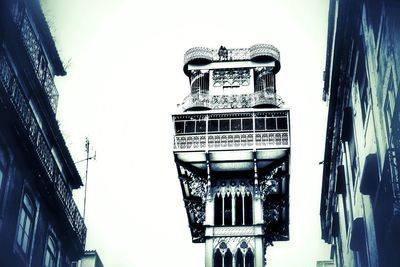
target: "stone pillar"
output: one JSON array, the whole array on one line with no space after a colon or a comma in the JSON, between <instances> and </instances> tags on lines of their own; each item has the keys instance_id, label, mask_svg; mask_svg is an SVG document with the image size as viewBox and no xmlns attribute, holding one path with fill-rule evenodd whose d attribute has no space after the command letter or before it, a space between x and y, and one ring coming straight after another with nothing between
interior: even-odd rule
<instances>
[{"instance_id":1,"label":"stone pillar","mask_svg":"<svg viewBox=\"0 0 400 267\"><path fill-rule=\"evenodd\" d=\"M213 239L208 238L205 242L205 267L212 267L213 265L213 250L214 252L213 245Z\"/></svg>"}]
</instances>

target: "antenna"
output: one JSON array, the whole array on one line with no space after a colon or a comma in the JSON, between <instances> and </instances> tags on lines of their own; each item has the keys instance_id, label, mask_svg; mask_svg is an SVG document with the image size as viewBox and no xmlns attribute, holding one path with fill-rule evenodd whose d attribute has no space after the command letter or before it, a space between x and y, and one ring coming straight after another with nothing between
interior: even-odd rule
<instances>
[{"instance_id":1,"label":"antenna","mask_svg":"<svg viewBox=\"0 0 400 267\"><path fill-rule=\"evenodd\" d=\"M88 138L86 138L85 141L85 146L86 158L80 161L79 161L75 163L79 163L85 161L86 161L85 181L85 187L84 200L83 215L83 219L85 219L86 205L87 187L88 178L88 174L89 160L96 160L96 153L95 151L93 156L89 156L89 153L90 143Z\"/></svg>"}]
</instances>

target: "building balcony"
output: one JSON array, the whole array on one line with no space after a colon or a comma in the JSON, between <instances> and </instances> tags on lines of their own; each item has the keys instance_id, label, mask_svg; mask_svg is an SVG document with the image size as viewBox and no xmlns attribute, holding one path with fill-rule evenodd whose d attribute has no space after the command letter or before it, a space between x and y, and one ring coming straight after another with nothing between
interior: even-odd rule
<instances>
[{"instance_id":1,"label":"building balcony","mask_svg":"<svg viewBox=\"0 0 400 267\"><path fill-rule=\"evenodd\" d=\"M272 92L262 91L249 94L214 95L211 95L207 93L201 93L191 94L186 97L183 101L181 105L183 110L216 109L248 108L259 107L263 106L274 107L281 107L283 104L281 97Z\"/></svg>"},{"instance_id":2,"label":"building balcony","mask_svg":"<svg viewBox=\"0 0 400 267\"><path fill-rule=\"evenodd\" d=\"M385 165L387 173L389 174L392 194L393 200L393 215L396 216L400 216L400 163L400 150L398 149L388 149L387 154L386 161L386 165Z\"/></svg>"},{"instance_id":3,"label":"building balcony","mask_svg":"<svg viewBox=\"0 0 400 267\"><path fill-rule=\"evenodd\" d=\"M0 94L4 95L9 99L10 111L16 114L17 118L15 121L16 125L21 125L22 129L22 136L26 141L33 154L33 158L36 158L39 165L44 171L44 177L42 177L44 183L49 190L50 194L54 195L63 209L70 226L81 246L80 250L84 251L87 230L82 217L73 199L72 193L70 188L52 153L52 148L46 138L43 129L39 124L34 113L13 69L4 51L0 50L0 90Z\"/></svg>"},{"instance_id":4,"label":"building balcony","mask_svg":"<svg viewBox=\"0 0 400 267\"><path fill-rule=\"evenodd\" d=\"M254 109L250 111L243 109L242 110L226 111L222 112L213 110L207 111L189 112L173 115L175 129L173 150L177 161L189 164L198 169L205 171L209 167L211 171L221 173L229 170L238 172L251 172L254 168L254 161L256 160L258 169L265 168L275 160L284 158L289 154L290 146L289 110L279 109Z\"/></svg>"},{"instance_id":5,"label":"building balcony","mask_svg":"<svg viewBox=\"0 0 400 267\"><path fill-rule=\"evenodd\" d=\"M45 55L44 51L40 42L36 34L28 16L25 8L20 8L15 11L13 19L17 27L20 32L22 42L25 49L29 57L29 60L35 72L37 79L44 90L54 114L57 108L59 94L53 80L53 75L50 70L49 63Z\"/></svg>"},{"instance_id":6,"label":"building balcony","mask_svg":"<svg viewBox=\"0 0 400 267\"><path fill-rule=\"evenodd\" d=\"M247 149L260 148L265 149L286 147L290 147L289 132L289 117L288 110L270 111L230 113L206 113L174 115L173 119L175 123L174 151L218 150Z\"/></svg>"},{"instance_id":7,"label":"building balcony","mask_svg":"<svg viewBox=\"0 0 400 267\"><path fill-rule=\"evenodd\" d=\"M289 146L289 136L287 131L281 131L275 132L239 133L208 134L207 136L203 135L195 135L175 136L174 143L174 150L208 150L212 149L225 150L235 149L268 148L276 148L284 146Z\"/></svg>"}]
</instances>

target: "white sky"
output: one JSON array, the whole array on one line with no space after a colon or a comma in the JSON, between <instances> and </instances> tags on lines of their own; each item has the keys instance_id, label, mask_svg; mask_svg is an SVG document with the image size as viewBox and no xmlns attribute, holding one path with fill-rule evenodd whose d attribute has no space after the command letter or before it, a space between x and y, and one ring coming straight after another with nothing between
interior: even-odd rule
<instances>
[{"instance_id":1,"label":"white sky","mask_svg":"<svg viewBox=\"0 0 400 267\"><path fill-rule=\"evenodd\" d=\"M189 81L182 71L184 51L194 46L217 48L221 45L231 48L248 47L257 43L271 43L281 51L281 70L277 76L277 90L291 110L292 144L290 198L290 241L277 243L267 251L268 266L316 266L316 260L329 259L329 249L320 238L319 210L322 168L318 163L323 160L327 108L321 99L325 58L328 1L314 0L294 1L290 0L220 1L182 1L76 0L41 0L46 4L44 8L63 62L67 65L67 76L56 79L60 96L58 116L64 136L76 161L84 159L84 139L88 136L97 154L97 160L90 162L87 200L86 223L88 228L87 249L97 249L106 267L189 266L204 267L204 244L191 244L190 233L172 153L172 128L171 113L178 111L176 106L189 92ZM82 207L82 188L76 194L77 203ZM84 164L80 163L78 167L84 175Z\"/></svg>"}]
</instances>

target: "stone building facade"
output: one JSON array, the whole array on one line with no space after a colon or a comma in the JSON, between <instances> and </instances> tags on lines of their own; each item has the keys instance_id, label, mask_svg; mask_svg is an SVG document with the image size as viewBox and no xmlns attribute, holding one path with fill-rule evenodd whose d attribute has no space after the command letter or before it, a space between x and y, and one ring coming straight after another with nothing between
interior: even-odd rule
<instances>
[{"instance_id":1,"label":"stone building facade","mask_svg":"<svg viewBox=\"0 0 400 267\"><path fill-rule=\"evenodd\" d=\"M0 266L13 267L43 266L48 267L69 267L83 255L85 246L86 227L72 196L72 190L82 186L82 182L59 128L56 118L58 95L54 82L54 76L62 76L66 74L38 0L5 0L0 2L0 238Z\"/></svg>"},{"instance_id":2,"label":"stone building facade","mask_svg":"<svg viewBox=\"0 0 400 267\"><path fill-rule=\"evenodd\" d=\"M321 199L321 220L322 238L332 246L332 256L337 266L344 267L390 267L398 266L400 259L400 120L399 112L400 106L399 90L400 84L400 2L392 0L364 0L352 1L330 0L327 51L323 97L328 103L329 107Z\"/></svg>"}]
</instances>

